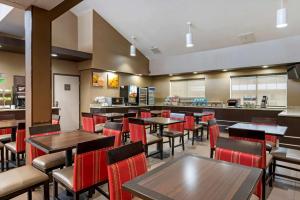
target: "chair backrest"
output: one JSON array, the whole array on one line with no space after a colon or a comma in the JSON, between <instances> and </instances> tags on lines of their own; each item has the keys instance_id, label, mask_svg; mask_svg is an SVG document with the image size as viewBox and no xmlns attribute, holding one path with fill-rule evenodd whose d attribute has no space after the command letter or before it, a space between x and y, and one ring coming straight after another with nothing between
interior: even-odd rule
<instances>
[{"instance_id":1,"label":"chair backrest","mask_svg":"<svg viewBox=\"0 0 300 200\"><path fill-rule=\"evenodd\" d=\"M263 167L263 157L261 156L261 152L263 148L262 144L248 141L236 140L228 138L225 138L219 137L216 144L216 148L215 159L229 162L238 164L252 167L261 168ZM254 192L257 196L262 197L262 182L261 179L257 185L256 191Z\"/></svg>"},{"instance_id":2,"label":"chair backrest","mask_svg":"<svg viewBox=\"0 0 300 200\"><path fill-rule=\"evenodd\" d=\"M141 118L151 118L152 116L150 109L141 109Z\"/></svg>"},{"instance_id":3,"label":"chair backrest","mask_svg":"<svg viewBox=\"0 0 300 200\"><path fill-rule=\"evenodd\" d=\"M145 145L147 143L146 136L146 130L144 120L136 118L129 118L129 124L130 134L130 138L131 142L134 142L143 141L141 142Z\"/></svg>"},{"instance_id":4,"label":"chair backrest","mask_svg":"<svg viewBox=\"0 0 300 200\"><path fill-rule=\"evenodd\" d=\"M25 152L26 146L25 138L26 136L26 130L25 132L26 128L25 123L19 123L18 126L16 134L16 151L17 153L21 152Z\"/></svg>"},{"instance_id":5,"label":"chair backrest","mask_svg":"<svg viewBox=\"0 0 300 200\"><path fill-rule=\"evenodd\" d=\"M84 131L94 133L95 131L95 125L93 115L92 113L82 113L81 119L82 121L82 128Z\"/></svg>"},{"instance_id":6,"label":"chair backrest","mask_svg":"<svg viewBox=\"0 0 300 200\"><path fill-rule=\"evenodd\" d=\"M108 136L114 136L115 138L114 147L117 147L121 146L122 134L122 128L123 124L122 123L112 122L107 121L105 124L103 131L103 135Z\"/></svg>"},{"instance_id":7,"label":"chair backrest","mask_svg":"<svg viewBox=\"0 0 300 200\"><path fill-rule=\"evenodd\" d=\"M230 128L228 130L229 133L229 137L234 139L237 140L241 140L248 141L256 143L261 143L262 145L262 150L261 154L263 157L263 166L266 166L266 147L265 132L263 131L258 131L242 129Z\"/></svg>"},{"instance_id":8,"label":"chair backrest","mask_svg":"<svg viewBox=\"0 0 300 200\"><path fill-rule=\"evenodd\" d=\"M185 119L184 128L188 130L194 129L195 125L195 121L194 114L193 112L185 112L185 116L184 121Z\"/></svg>"},{"instance_id":9,"label":"chair backrest","mask_svg":"<svg viewBox=\"0 0 300 200\"><path fill-rule=\"evenodd\" d=\"M125 133L129 132L130 131L129 128L129 122L128 118L134 118L136 117L136 113L125 113L122 120L123 127L122 128L122 132Z\"/></svg>"},{"instance_id":10,"label":"chair backrest","mask_svg":"<svg viewBox=\"0 0 300 200\"><path fill-rule=\"evenodd\" d=\"M81 143L77 144L77 150L74 161L73 182L75 192L82 190L98 183L106 182L108 180L107 167L107 154L108 150L112 149L114 144L114 137L105 137L100 139Z\"/></svg>"},{"instance_id":11,"label":"chair backrest","mask_svg":"<svg viewBox=\"0 0 300 200\"><path fill-rule=\"evenodd\" d=\"M205 112L209 114L207 115L205 115L201 117L201 121L204 122L209 122L207 121L211 120L215 118L215 114L211 112Z\"/></svg>"},{"instance_id":12,"label":"chair backrest","mask_svg":"<svg viewBox=\"0 0 300 200\"><path fill-rule=\"evenodd\" d=\"M29 131L30 137L44 136L45 135L59 134L61 129L59 124L54 124L56 125L44 125L29 127ZM46 153L37 148L31 145L30 146L30 161L31 161L37 157L44 155Z\"/></svg>"},{"instance_id":13,"label":"chair backrest","mask_svg":"<svg viewBox=\"0 0 300 200\"><path fill-rule=\"evenodd\" d=\"M52 114L52 124L60 124L60 115L54 114Z\"/></svg>"},{"instance_id":14,"label":"chair backrest","mask_svg":"<svg viewBox=\"0 0 300 200\"><path fill-rule=\"evenodd\" d=\"M211 148L215 148L216 143L217 139L220 135L220 130L216 120L214 119L210 120L208 122L209 135L210 139L210 146Z\"/></svg>"},{"instance_id":15,"label":"chair backrest","mask_svg":"<svg viewBox=\"0 0 300 200\"><path fill-rule=\"evenodd\" d=\"M183 134L184 132L184 124L185 122L184 121L182 122L168 125L168 130L170 131L174 131L179 132ZM183 114L178 113L174 114L176 113L172 113L170 118L174 120L184 120L185 115Z\"/></svg>"},{"instance_id":16,"label":"chair backrest","mask_svg":"<svg viewBox=\"0 0 300 200\"><path fill-rule=\"evenodd\" d=\"M134 197L132 194L122 189L122 185L126 182L131 180L138 176L142 175L147 172L147 165L142 143L141 142L137 142L114 149L108 152L108 172L109 188L110 200L120 200L118 199L126 200L130 200Z\"/></svg>"},{"instance_id":17,"label":"chair backrest","mask_svg":"<svg viewBox=\"0 0 300 200\"><path fill-rule=\"evenodd\" d=\"M99 115L93 114L93 118L94 122L95 125L99 124L103 124L106 123L107 119L107 117Z\"/></svg>"},{"instance_id":18,"label":"chair backrest","mask_svg":"<svg viewBox=\"0 0 300 200\"><path fill-rule=\"evenodd\" d=\"M162 110L161 113L161 117L168 118L170 118L171 110Z\"/></svg>"},{"instance_id":19,"label":"chair backrest","mask_svg":"<svg viewBox=\"0 0 300 200\"><path fill-rule=\"evenodd\" d=\"M137 118L139 113L139 111L135 109L130 109L129 108L128 113L135 113L135 117Z\"/></svg>"}]
</instances>

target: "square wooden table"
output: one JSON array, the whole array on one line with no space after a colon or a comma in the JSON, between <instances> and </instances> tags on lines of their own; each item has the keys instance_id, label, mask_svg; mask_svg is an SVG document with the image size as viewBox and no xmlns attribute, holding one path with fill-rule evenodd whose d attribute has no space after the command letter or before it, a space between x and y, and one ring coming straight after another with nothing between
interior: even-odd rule
<instances>
[{"instance_id":1,"label":"square wooden table","mask_svg":"<svg viewBox=\"0 0 300 200\"><path fill-rule=\"evenodd\" d=\"M42 136L40 136L29 138L26 141L37 148L48 154L53 153L64 151L66 152L66 166L71 166L72 164L72 149L76 148L78 143L80 143L94 140L106 137L101 135L78 130L75 131L69 132L65 132L58 134Z\"/></svg>"},{"instance_id":2,"label":"square wooden table","mask_svg":"<svg viewBox=\"0 0 300 200\"><path fill-rule=\"evenodd\" d=\"M250 130L257 131L263 131L267 134L277 136L283 137L285 134L287 130L287 128L286 126L272 125L267 125L252 123L238 123L229 127L229 128L240 129Z\"/></svg>"},{"instance_id":3,"label":"square wooden table","mask_svg":"<svg viewBox=\"0 0 300 200\"><path fill-rule=\"evenodd\" d=\"M124 115L124 113L94 113L94 115L96 115L100 116L105 117L109 120L113 122L115 120L113 119L122 118Z\"/></svg>"},{"instance_id":4,"label":"square wooden table","mask_svg":"<svg viewBox=\"0 0 300 200\"><path fill-rule=\"evenodd\" d=\"M122 185L123 189L128 191L137 196L143 199L156 200L189 200L198 199L221 200L246 200L250 198L262 174L262 170L258 168L253 168L249 167L202 157L198 157L190 155L185 155L175 159L174 159L151 171L130 181Z\"/></svg>"}]
</instances>

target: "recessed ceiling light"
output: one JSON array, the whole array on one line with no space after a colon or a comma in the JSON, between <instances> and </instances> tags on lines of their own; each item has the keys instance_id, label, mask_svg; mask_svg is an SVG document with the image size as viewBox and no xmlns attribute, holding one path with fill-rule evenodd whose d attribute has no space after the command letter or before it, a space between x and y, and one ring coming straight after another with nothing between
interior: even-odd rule
<instances>
[{"instance_id":1,"label":"recessed ceiling light","mask_svg":"<svg viewBox=\"0 0 300 200\"><path fill-rule=\"evenodd\" d=\"M2 48L2 45L0 43L0 48Z\"/></svg>"},{"instance_id":2,"label":"recessed ceiling light","mask_svg":"<svg viewBox=\"0 0 300 200\"><path fill-rule=\"evenodd\" d=\"M287 19L287 9L285 8L283 0L281 0L281 4L280 9L277 10L277 16L276 27L279 28L284 28L288 26Z\"/></svg>"},{"instance_id":3,"label":"recessed ceiling light","mask_svg":"<svg viewBox=\"0 0 300 200\"><path fill-rule=\"evenodd\" d=\"M224 72L225 72L229 71L226 69L221 70Z\"/></svg>"},{"instance_id":4,"label":"recessed ceiling light","mask_svg":"<svg viewBox=\"0 0 300 200\"><path fill-rule=\"evenodd\" d=\"M268 68L269 68L269 66L265 65L261 67L265 69Z\"/></svg>"},{"instance_id":5,"label":"recessed ceiling light","mask_svg":"<svg viewBox=\"0 0 300 200\"><path fill-rule=\"evenodd\" d=\"M132 44L130 46L130 56L135 57L136 55L136 47L134 46L135 40L136 39L135 36L130 37L132 38Z\"/></svg>"},{"instance_id":6,"label":"recessed ceiling light","mask_svg":"<svg viewBox=\"0 0 300 200\"><path fill-rule=\"evenodd\" d=\"M169 76L173 76L173 74L169 74Z\"/></svg>"},{"instance_id":7,"label":"recessed ceiling light","mask_svg":"<svg viewBox=\"0 0 300 200\"><path fill-rule=\"evenodd\" d=\"M58 57L58 54L52 53L51 56L54 57Z\"/></svg>"},{"instance_id":8,"label":"recessed ceiling light","mask_svg":"<svg viewBox=\"0 0 300 200\"><path fill-rule=\"evenodd\" d=\"M191 27L192 23L191 22L187 22L188 28L188 33L186 33L186 47L189 48L194 46L192 39Z\"/></svg>"},{"instance_id":9,"label":"recessed ceiling light","mask_svg":"<svg viewBox=\"0 0 300 200\"><path fill-rule=\"evenodd\" d=\"M193 72L193 74L198 74L198 72Z\"/></svg>"}]
</instances>

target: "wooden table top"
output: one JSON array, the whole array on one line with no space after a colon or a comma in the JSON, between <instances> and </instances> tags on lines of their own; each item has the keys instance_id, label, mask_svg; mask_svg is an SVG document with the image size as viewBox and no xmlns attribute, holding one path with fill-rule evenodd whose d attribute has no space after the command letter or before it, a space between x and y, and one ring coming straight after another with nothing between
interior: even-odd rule
<instances>
[{"instance_id":1,"label":"wooden table top","mask_svg":"<svg viewBox=\"0 0 300 200\"><path fill-rule=\"evenodd\" d=\"M78 143L94 140L99 139L104 137L104 136L97 134L90 133L79 130L63 133L59 134L43 136L40 136L29 138L26 141L46 153L53 153L72 149L76 147Z\"/></svg>"},{"instance_id":2,"label":"wooden table top","mask_svg":"<svg viewBox=\"0 0 300 200\"><path fill-rule=\"evenodd\" d=\"M173 124L177 123L184 122L184 120L174 120L169 118L159 117L153 117L149 118L145 118L143 119L145 122L157 124L162 125L166 125Z\"/></svg>"},{"instance_id":3,"label":"wooden table top","mask_svg":"<svg viewBox=\"0 0 300 200\"><path fill-rule=\"evenodd\" d=\"M204 199L215 200L244 200L249 199L262 173L261 169L248 167L221 161L217 161L212 159L202 157L198 157L190 155L185 155L176 159L172 160L161 166L122 185L124 189L141 198L155 200L178 200Z\"/></svg>"},{"instance_id":4,"label":"wooden table top","mask_svg":"<svg viewBox=\"0 0 300 200\"><path fill-rule=\"evenodd\" d=\"M287 128L286 126L272 125L267 125L251 123L238 123L228 127L230 128L243 129L248 130L252 130L265 131L265 133L272 135L280 136L284 136L287 130Z\"/></svg>"},{"instance_id":5,"label":"wooden table top","mask_svg":"<svg viewBox=\"0 0 300 200\"><path fill-rule=\"evenodd\" d=\"M18 120L12 119L14 120L1 120L0 123L0 129L11 128L16 128L18 127L18 123L21 123L26 121L24 120Z\"/></svg>"},{"instance_id":6,"label":"wooden table top","mask_svg":"<svg viewBox=\"0 0 300 200\"><path fill-rule=\"evenodd\" d=\"M94 115L102 116L108 118L106 119L116 118L120 118L124 116L124 113L94 113Z\"/></svg>"}]
</instances>

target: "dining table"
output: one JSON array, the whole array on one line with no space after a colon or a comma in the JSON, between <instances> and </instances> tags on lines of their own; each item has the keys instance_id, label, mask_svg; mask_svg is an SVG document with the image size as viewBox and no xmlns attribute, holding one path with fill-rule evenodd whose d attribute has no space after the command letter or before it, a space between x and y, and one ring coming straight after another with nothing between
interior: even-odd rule
<instances>
[{"instance_id":1,"label":"dining table","mask_svg":"<svg viewBox=\"0 0 300 200\"><path fill-rule=\"evenodd\" d=\"M256 131L264 131L266 134L271 135L282 137L286 134L288 127L284 126L276 125L271 125L263 124L253 123L239 122L241 123L237 123L229 127L229 128L236 129L240 129Z\"/></svg>"},{"instance_id":2,"label":"dining table","mask_svg":"<svg viewBox=\"0 0 300 200\"><path fill-rule=\"evenodd\" d=\"M184 120L176 120L168 118L160 117L152 117L150 118L143 118L144 122L146 122L152 124L156 126L157 124L159 127L159 134L162 138L163 137L163 133L164 129L165 126L173 124L180 123L184 122ZM167 158L171 155L169 154L171 153L163 151L163 158ZM154 156L158 156L160 155L156 155Z\"/></svg>"},{"instance_id":3,"label":"dining table","mask_svg":"<svg viewBox=\"0 0 300 200\"><path fill-rule=\"evenodd\" d=\"M124 115L124 113L94 113L94 115L105 117L109 120L113 122L115 119L118 119L123 117Z\"/></svg>"},{"instance_id":4,"label":"dining table","mask_svg":"<svg viewBox=\"0 0 300 200\"><path fill-rule=\"evenodd\" d=\"M250 199L253 192L262 175L262 170L258 168L249 167L222 161L186 154L185 155L175 158L164 164L150 171L127 182L122 185L123 189L142 199L153 200L185 200L198 199L221 200L245 200Z\"/></svg>"}]
</instances>

